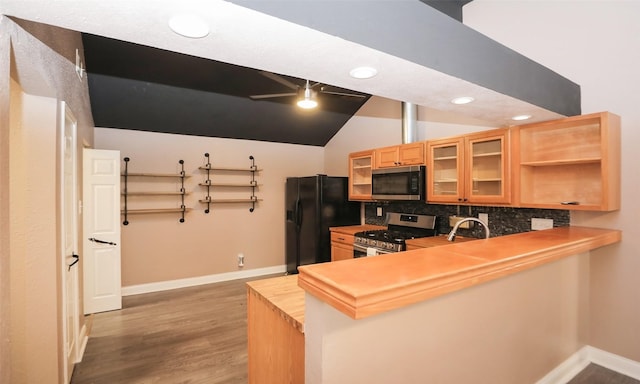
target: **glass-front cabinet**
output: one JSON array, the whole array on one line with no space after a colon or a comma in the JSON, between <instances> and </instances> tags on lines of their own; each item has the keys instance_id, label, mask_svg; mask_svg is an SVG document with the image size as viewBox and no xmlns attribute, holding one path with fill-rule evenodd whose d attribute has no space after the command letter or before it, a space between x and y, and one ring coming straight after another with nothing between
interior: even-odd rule
<instances>
[{"instance_id":1,"label":"glass-front cabinet","mask_svg":"<svg viewBox=\"0 0 640 384\"><path fill-rule=\"evenodd\" d=\"M427 200L431 202L452 203L490 203L505 204L511 202L511 196L509 172L509 129L498 129L475 134L466 135L447 139L429 141L427 145L429 158Z\"/></svg>"},{"instance_id":2,"label":"glass-front cabinet","mask_svg":"<svg viewBox=\"0 0 640 384\"><path fill-rule=\"evenodd\" d=\"M366 151L357 152L349 154L349 200L370 201L372 192L371 176L374 163L374 150L368 150Z\"/></svg>"},{"instance_id":3,"label":"glass-front cabinet","mask_svg":"<svg viewBox=\"0 0 640 384\"><path fill-rule=\"evenodd\" d=\"M463 161L463 154L464 140L460 138L458 139L451 139L428 141L427 146L430 163L427 167L427 200L434 202L460 202L464 195L464 184L463 180L464 174Z\"/></svg>"}]
</instances>

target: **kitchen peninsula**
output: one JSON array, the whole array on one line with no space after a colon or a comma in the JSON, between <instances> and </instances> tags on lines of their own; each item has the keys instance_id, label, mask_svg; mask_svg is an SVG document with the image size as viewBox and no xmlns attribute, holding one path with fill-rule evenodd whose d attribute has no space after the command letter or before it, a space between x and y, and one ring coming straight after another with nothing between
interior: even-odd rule
<instances>
[{"instance_id":1,"label":"kitchen peninsula","mask_svg":"<svg viewBox=\"0 0 640 384\"><path fill-rule=\"evenodd\" d=\"M564 227L441 246L374 257L311 265L301 267L297 283L306 292L301 304L304 308L305 379L307 384L356 382L379 383L397 382L420 383L430 377L441 383L457 382L494 383L535 382L583 346L585 338L585 296L588 289L588 252L593 249L620 242L621 231L578 227ZM256 320L249 306L249 330ZM252 352L250 347L249 358L251 367ZM281 311L282 318L289 316Z\"/></svg>"}]
</instances>

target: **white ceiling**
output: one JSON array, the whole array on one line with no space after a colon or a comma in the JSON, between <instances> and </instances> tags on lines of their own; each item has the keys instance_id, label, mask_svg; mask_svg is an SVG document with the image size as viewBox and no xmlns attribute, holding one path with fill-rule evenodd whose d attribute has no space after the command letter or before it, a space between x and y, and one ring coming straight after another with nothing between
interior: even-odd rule
<instances>
[{"instance_id":1,"label":"white ceiling","mask_svg":"<svg viewBox=\"0 0 640 384\"><path fill-rule=\"evenodd\" d=\"M529 114L535 117L527 122L555 119L561 115L434 70L346 40L276 18L222 0L3 0L0 4L0 13L42 23L224 62L317 81L392 99L411 103L484 121L493 126L516 125L509 117L521 114ZM203 39L186 38L172 32L168 26L169 17L181 13L193 13L198 15L211 27L211 32ZM353 79L347 74L353 68L362 64L378 68L378 75L368 80ZM475 97L476 102L463 106L452 105L449 100L462 95Z\"/></svg>"}]
</instances>

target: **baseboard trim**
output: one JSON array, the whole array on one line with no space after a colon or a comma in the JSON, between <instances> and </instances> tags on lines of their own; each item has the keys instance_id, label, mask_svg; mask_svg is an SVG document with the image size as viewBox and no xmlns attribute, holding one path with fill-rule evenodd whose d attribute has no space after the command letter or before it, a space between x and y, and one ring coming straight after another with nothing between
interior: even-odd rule
<instances>
[{"instance_id":1,"label":"baseboard trim","mask_svg":"<svg viewBox=\"0 0 640 384\"><path fill-rule=\"evenodd\" d=\"M89 337L87 330L86 324L84 324L81 329L80 331L79 338L80 342L79 345L80 347L77 353L77 359L76 363L77 363L81 362L85 352Z\"/></svg>"},{"instance_id":2,"label":"baseboard trim","mask_svg":"<svg viewBox=\"0 0 640 384\"><path fill-rule=\"evenodd\" d=\"M588 354L592 363L599 365L625 375L637 380L640 380L640 362L635 361L594 347L590 346L584 347L588 350Z\"/></svg>"},{"instance_id":3,"label":"baseboard trim","mask_svg":"<svg viewBox=\"0 0 640 384\"><path fill-rule=\"evenodd\" d=\"M239 271L182 279L136 285L122 287L122 296L126 296L163 291L220 282L266 275L281 273L286 273L286 264L277 266Z\"/></svg>"},{"instance_id":4,"label":"baseboard trim","mask_svg":"<svg viewBox=\"0 0 640 384\"><path fill-rule=\"evenodd\" d=\"M535 384L553 384L566 383L570 380L586 367L590 363L587 349L584 347L575 353L551 371Z\"/></svg>"},{"instance_id":5,"label":"baseboard trim","mask_svg":"<svg viewBox=\"0 0 640 384\"><path fill-rule=\"evenodd\" d=\"M563 384L568 382L587 366L588 364L593 363L604 367L638 380L640 380L640 363L609 352L607 352L591 346L585 346L579 350L537 382L536 384Z\"/></svg>"}]
</instances>

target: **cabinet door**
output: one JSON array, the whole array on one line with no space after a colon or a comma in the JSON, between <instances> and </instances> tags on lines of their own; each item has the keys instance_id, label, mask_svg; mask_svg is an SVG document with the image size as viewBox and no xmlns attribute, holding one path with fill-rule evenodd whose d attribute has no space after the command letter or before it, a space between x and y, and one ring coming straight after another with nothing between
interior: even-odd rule
<instances>
[{"instance_id":1,"label":"cabinet door","mask_svg":"<svg viewBox=\"0 0 640 384\"><path fill-rule=\"evenodd\" d=\"M462 138L457 139L435 140L427 142L427 150L429 162L427 168L427 200L434 202L462 202L464 198L464 167L463 150L464 142Z\"/></svg>"},{"instance_id":2,"label":"cabinet door","mask_svg":"<svg viewBox=\"0 0 640 384\"><path fill-rule=\"evenodd\" d=\"M509 203L511 199L510 192L509 161L509 143L508 136L509 130L495 130L475 135L470 135L465 138L466 158L466 172L465 201L472 203Z\"/></svg>"},{"instance_id":3,"label":"cabinet door","mask_svg":"<svg viewBox=\"0 0 640 384\"><path fill-rule=\"evenodd\" d=\"M331 261L336 261L352 259L354 254L353 246L346 246L348 245L332 242L331 245Z\"/></svg>"},{"instance_id":4,"label":"cabinet door","mask_svg":"<svg viewBox=\"0 0 640 384\"><path fill-rule=\"evenodd\" d=\"M374 162L374 155L373 150L351 153L349 159L349 200L370 201L372 192L371 185L371 175Z\"/></svg>"},{"instance_id":5,"label":"cabinet door","mask_svg":"<svg viewBox=\"0 0 640 384\"><path fill-rule=\"evenodd\" d=\"M425 164L424 151L424 142L416 142L418 143L413 143L401 145L398 149L398 161L399 165L403 166L408 165L421 165Z\"/></svg>"},{"instance_id":6,"label":"cabinet door","mask_svg":"<svg viewBox=\"0 0 640 384\"><path fill-rule=\"evenodd\" d=\"M394 167L398 166L399 148L398 146L393 146L389 147L380 148L375 150L376 168L383 168Z\"/></svg>"}]
</instances>

